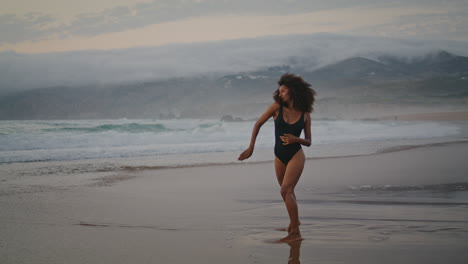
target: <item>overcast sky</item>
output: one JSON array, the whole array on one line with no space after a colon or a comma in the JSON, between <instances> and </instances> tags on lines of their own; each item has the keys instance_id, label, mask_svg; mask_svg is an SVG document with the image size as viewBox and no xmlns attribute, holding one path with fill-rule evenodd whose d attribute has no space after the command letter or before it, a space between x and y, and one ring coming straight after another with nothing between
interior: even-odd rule
<instances>
[{"instance_id":1,"label":"overcast sky","mask_svg":"<svg viewBox=\"0 0 468 264\"><path fill-rule=\"evenodd\" d=\"M459 55L468 56L468 0L273 0L42 0L0 0L0 92L55 86L80 86L127 82L137 82L188 76L235 73L299 61L309 70L353 56L366 56L383 53L406 56L417 56L439 50L445 50Z\"/></svg>"},{"instance_id":2,"label":"overcast sky","mask_svg":"<svg viewBox=\"0 0 468 264\"><path fill-rule=\"evenodd\" d=\"M37 53L80 50L105 50L138 47L147 47L178 43L188 43L260 37L273 35L304 34L323 32L363 36L382 36L396 38L453 40L468 41L468 0L340 0L175 0L40 0L0 0L0 51L11 50L22 53Z\"/></svg>"}]
</instances>

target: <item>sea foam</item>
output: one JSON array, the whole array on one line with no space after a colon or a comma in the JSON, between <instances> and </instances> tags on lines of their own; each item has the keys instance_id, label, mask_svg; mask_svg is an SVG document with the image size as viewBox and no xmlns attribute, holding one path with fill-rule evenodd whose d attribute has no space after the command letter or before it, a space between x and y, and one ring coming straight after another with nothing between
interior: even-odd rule
<instances>
[{"instance_id":1,"label":"sea foam","mask_svg":"<svg viewBox=\"0 0 468 264\"><path fill-rule=\"evenodd\" d=\"M0 121L0 163L64 160L74 160L131 157L240 152L248 146L254 121L234 122L226 122L215 120L176 119L172 120L67 120L35 121ZM338 120L314 120L312 124L312 148L322 150L322 152L313 151L314 157L365 154L416 142L420 144L464 139L460 123L444 123L430 122ZM274 143L274 127L271 119L262 128L257 138L256 151L263 150L269 153ZM185 165L181 160L179 165Z\"/></svg>"}]
</instances>

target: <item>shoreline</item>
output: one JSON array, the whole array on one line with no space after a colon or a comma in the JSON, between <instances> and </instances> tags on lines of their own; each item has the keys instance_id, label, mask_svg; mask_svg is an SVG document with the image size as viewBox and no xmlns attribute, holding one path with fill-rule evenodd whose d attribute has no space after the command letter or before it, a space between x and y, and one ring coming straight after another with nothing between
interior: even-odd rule
<instances>
[{"instance_id":1,"label":"shoreline","mask_svg":"<svg viewBox=\"0 0 468 264\"><path fill-rule=\"evenodd\" d=\"M75 160L68 161L24 162L6 163L0 164L0 182L5 183L14 182L21 178L30 178L39 184L43 184L42 178L51 175L59 175L71 182L81 182L80 178L92 177L93 174L108 175L125 173L152 172L167 170L187 169L196 168L213 168L227 166L258 165L265 164L272 164L274 161L274 156L269 149L259 149L257 155L252 157L246 161L237 161L238 152L225 152L221 153L224 157L218 162L178 165L169 165L163 164L164 160L157 160L161 157L153 156L111 159ZM437 146L463 145L468 144L468 139L464 140L455 139L450 141L435 142L418 144L411 142L407 142L400 145L385 147L381 149L375 149L371 151L365 151L357 154L329 152L325 149L321 156L316 155L324 150L322 149L314 149L312 153L309 148L303 148L306 155L306 161L311 162L321 160L332 160L346 158L371 157L383 154L426 148ZM204 153L206 160L210 160L210 157L219 158L219 153ZM347 147L347 148L360 147L358 143ZM178 158L183 160L183 157L175 155L170 159ZM229 162L225 162L227 156L233 159ZM91 175L85 177L80 175Z\"/></svg>"},{"instance_id":2,"label":"shoreline","mask_svg":"<svg viewBox=\"0 0 468 264\"><path fill-rule=\"evenodd\" d=\"M232 162L206 163L180 165L154 166L134 166L124 165L117 167L120 169L102 169L90 171L88 172L110 172L125 171L129 172L134 171L159 170L164 169L194 168L199 167L205 167L248 164L262 164L274 162L274 158L268 160L254 161L250 160L244 161L240 161L236 160ZM339 155L316 157L306 157L306 160L316 160L341 158L352 157L369 156L401 151L419 148L457 144L463 144L468 143L468 139L464 140L455 139L457 140L431 143L426 143L414 145L404 145L392 147L388 147L374 152L361 154ZM29 164L36 165L45 165L57 163L65 165L84 164L103 163L115 161L123 161L145 159L155 159L161 156L147 155L149 156L136 156L130 157L108 158L85 159L75 160L59 160L37 161L12 162L8 163L0 163L0 166L12 166ZM204 154L229 153L232 152L209 152ZM184 155L196 155L193 153L191 154L181 154ZM172 156L176 156L179 154L169 154ZM261 149L261 151L265 151L267 149Z\"/></svg>"},{"instance_id":3,"label":"shoreline","mask_svg":"<svg viewBox=\"0 0 468 264\"><path fill-rule=\"evenodd\" d=\"M126 176L113 176L116 175L142 173L146 172L153 173L158 173L158 171L169 171L182 169L213 168L222 168L226 166L242 167L242 165L252 166L273 164L274 160L274 155L268 150L259 150L264 152L257 155L246 161L238 161L237 158L239 153L235 152L229 153L223 153L225 158L221 158L221 162L181 165L163 165L164 160L155 160L155 157L148 157L144 159L137 157L130 159L126 158L114 159L85 160L38 162L16 163L0 164L0 181L3 186L0 186L0 195L13 192L7 188L12 184L19 190L30 191L28 186L33 185L42 186L55 185L61 188L69 188L67 187L61 187L63 182L67 186L80 186L91 179L95 179L96 182L90 184L104 184L129 178ZM315 149L312 153L305 149L307 163L319 161L329 162L342 159L379 156L383 154L410 151L416 149L426 149L439 146L440 147L461 145L468 146L468 140L452 140L454 141L437 142L421 144L404 144L400 145L358 154L349 154L345 151L344 155L336 155L336 152L328 153L322 149ZM207 155L202 156L208 160L212 157L219 158L219 153L210 153L207 159ZM223 162L227 157L233 158L231 162ZM320 157L315 156L316 154L323 151L324 156ZM327 156L327 154L332 154L332 156ZM360 147L359 144L354 147Z\"/></svg>"},{"instance_id":4,"label":"shoreline","mask_svg":"<svg viewBox=\"0 0 468 264\"><path fill-rule=\"evenodd\" d=\"M306 157L307 161L319 160L334 159L344 158L361 157L378 155L388 153L404 151L408 150L421 148L441 146L463 144L468 144L468 139L466 140L458 140L446 142L429 143L425 144L417 145L409 145L403 146L391 147L377 151L372 153L364 154L347 155L337 156L315 157ZM123 168L122 171L142 171L149 170L172 169L194 168L201 167L228 166L232 165L255 164L268 164L274 162L273 158L272 160L260 161L236 161L229 163L209 163L188 165L170 166L166 166L144 167L133 167Z\"/></svg>"}]
</instances>

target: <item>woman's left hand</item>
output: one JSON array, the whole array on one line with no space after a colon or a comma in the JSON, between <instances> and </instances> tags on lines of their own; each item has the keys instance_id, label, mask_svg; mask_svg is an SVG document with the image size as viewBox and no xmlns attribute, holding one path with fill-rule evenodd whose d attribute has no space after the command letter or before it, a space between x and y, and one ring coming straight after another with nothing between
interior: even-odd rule
<instances>
[{"instance_id":1,"label":"woman's left hand","mask_svg":"<svg viewBox=\"0 0 468 264\"><path fill-rule=\"evenodd\" d=\"M285 134L282 136L280 136L280 138L283 142L282 145L288 145L294 143L298 142L297 141L297 137L293 135L289 134Z\"/></svg>"},{"instance_id":2,"label":"woman's left hand","mask_svg":"<svg viewBox=\"0 0 468 264\"><path fill-rule=\"evenodd\" d=\"M243 160L247 159L251 156L253 152L253 148L250 147L248 148L239 155L238 160L242 161Z\"/></svg>"}]
</instances>

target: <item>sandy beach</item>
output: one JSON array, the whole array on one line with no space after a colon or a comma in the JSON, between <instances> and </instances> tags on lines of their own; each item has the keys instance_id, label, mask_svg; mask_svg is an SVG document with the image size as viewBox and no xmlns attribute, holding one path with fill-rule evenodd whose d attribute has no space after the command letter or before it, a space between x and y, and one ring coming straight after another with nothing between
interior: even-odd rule
<instances>
[{"instance_id":1,"label":"sandy beach","mask_svg":"<svg viewBox=\"0 0 468 264\"><path fill-rule=\"evenodd\" d=\"M3 191L0 197L0 253L0 263L288 263L289 256L304 263L464 263L468 257L468 184L467 165L468 142L429 146L365 156L317 159L309 159L296 191L298 197L303 241L292 245L270 243L283 237L287 233L274 230L288 225L288 217L281 198L271 162L251 163L151 170L95 173L90 175L74 175L73 180L52 180L56 175L50 175L46 184L28 184L27 178L2 180Z\"/></svg>"}]
</instances>

